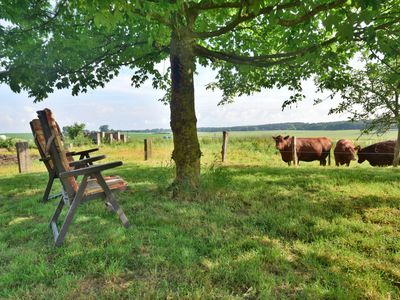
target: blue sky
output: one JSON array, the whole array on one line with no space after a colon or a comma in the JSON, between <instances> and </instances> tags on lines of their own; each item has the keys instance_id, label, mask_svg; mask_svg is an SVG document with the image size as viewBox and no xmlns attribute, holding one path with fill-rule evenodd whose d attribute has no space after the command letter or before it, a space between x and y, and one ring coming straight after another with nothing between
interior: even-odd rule
<instances>
[{"instance_id":1,"label":"blue sky","mask_svg":"<svg viewBox=\"0 0 400 300\"><path fill-rule=\"evenodd\" d=\"M35 112L46 107L52 109L61 127L76 122L82 122L86 124L88 129L95 130L101 125L106 124L115 129L138 129L169 128L169 108L156 100L163 96L163 91L154 90L149 82L140 88L136 89L130 86L130 71L126 69L121 72L119 77L110 82L105 88L96 90L73 97L69 90L57 91L44 101L39 103L33 103L33 99L28 97L26 93L15 94L5 85L0 85L0 97L2 104L2 111L0 115L0 133L15 132L30 132L29 121L35 117ZM216 106L221 98L221 91L213 92L205 89L205 85L214 79L214 74L209 70L200 67L195 82L196 108L198 127L221 126L251 125L286 122L320 122L342 120L346 119L345 115L327 116L328 110L336 102L328 101L317 106L313 106L315 91L312 81L305 82L303 86L307 99L296 107L281 112L281 104L291 93L285 89L264 90L252 96L243 96L236 99L235 103L222 106Z\"/></svg>"}]
</instances>

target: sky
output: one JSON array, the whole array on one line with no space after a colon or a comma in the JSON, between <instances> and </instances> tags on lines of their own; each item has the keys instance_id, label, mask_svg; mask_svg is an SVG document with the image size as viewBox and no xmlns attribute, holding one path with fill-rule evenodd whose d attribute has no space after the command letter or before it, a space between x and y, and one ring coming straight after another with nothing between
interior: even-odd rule
<instances>
[{"instance_id":1,"label":"sky","mask_svg":"<svg viewBox=\"0 0 400 300\"><path fill-rule=\"evenodd\" d=\"M30 132L29 121L36 117L36 111L47 107L51 109L55 115L60 126L72 125L74 122L85 123L88 130L98 130L99 126L105 124L114 129L127 130L133 130L163 128L169 128L169 107L156 100L163 96L163 91L154 90L149 82L139 88L135 88L130 85L130 70L124 68L119 76L102 88L92 90L87 93L72 97L70 90L60 90L52 94L45 100L39 103L33 103L33 98L29 98L26 92L18 94L13 93L6 84L0 85L0 99L2 106L0 114L0 133L11 133ZM264 90L251 96L237 97L234 103L221 106L217 105L221 98L221 92L206 90L205 85L213 81L215 73L203 68L199 68L195 81L196 112L198 121L198 127L218 127L248 125L255 125L288 122L322 122L346 120L346 115L336 115L328 116L329 109L336 104L337 100L326 101L314 107L313 100L316 96L312 80L303 83L303 88L307 99L296 106L282 111L281 107L283 102L292 94L286 89L276 89Z\"/></svg>"}]
</instances>

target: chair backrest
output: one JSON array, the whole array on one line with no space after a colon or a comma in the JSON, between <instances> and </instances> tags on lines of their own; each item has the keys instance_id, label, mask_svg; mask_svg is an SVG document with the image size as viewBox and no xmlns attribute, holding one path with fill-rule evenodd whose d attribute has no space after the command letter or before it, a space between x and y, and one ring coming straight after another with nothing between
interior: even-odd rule
<instances>
[{"instance_id":1,"label":"chair backrest","mask_svg":"<svg viewBox=\"0 0 400 300\"><path fill-rule=\"evenodd\" d=\"M50 109L45 109L37 112L43 132L45 137L46 143L46 150L50 155L52 161L54 165L55 170L57 174L68 171L72 169L69 165L69 161L67 157L62 138L61 137L61 133L59 128ZM78 189L78 184L74 176L69 177L61 179L62 184L69 197L73 198Z\"/></svg>"},{"instance_id":2,"label":"chair backrest","mask_svg":"<svg viewBox=\"0 0 400 300\"><path fill-rule=\"evenodd\" d=\"M46 140L39 119L33 119L30 123L31 130L34 137L34 141L36 145L39 152L40 156L46 167L49 172L54 172L54 166L46 150Z\"/></svg>"}]
</instances>

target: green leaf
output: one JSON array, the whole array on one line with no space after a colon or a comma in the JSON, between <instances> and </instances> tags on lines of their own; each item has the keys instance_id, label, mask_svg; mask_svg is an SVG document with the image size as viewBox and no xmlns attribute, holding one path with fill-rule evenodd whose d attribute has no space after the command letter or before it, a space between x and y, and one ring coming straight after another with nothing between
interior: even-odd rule
<instances>
[{"instance_id":1,"label":"green leaf","mask_svg":"<svg viewBox=\"0 0 400 300\"><path fill-rule=\"evenodd\" d=\"M372 10L364 9L364 11L363 9L359 15L359 22L366 22L364 23L369 24L373 21L376 12Z\"/></svg>"},{"instance_id":2,"label":"green leaf","mask_svg":"<svg viewBox=\"0 0 400 300\"><path fill-rule=\"evenodd\" d=\"M337 29L338 29L338 33L341 38L345 40L352 40L353 36L353 25L350 23L342 23L344 24L340 24Z\"/></svg>"},{"instance_id":3,"label":"green leaf","mask_svg":"<svg viewBox=\"0 0 400 300\"><path fill-rule=\"evenodd\" d=\"M337 26L341 20L340 17L335 14L330 14L323 22L324 25L327 30L331 30L333 27L337 27Z\"/></svg>"},{"instance_id":4,"label":"green leaf","mask_svg":"<svg viewBox=\"0 0 400 300\"><path fill-rule=\"evenodd\" d=\"M106 20L104 16L101 12L97 12L99 13L94 14L94 23L96 27L99 27L105 24L106 22Z\"/></svg>"}]
</instances>

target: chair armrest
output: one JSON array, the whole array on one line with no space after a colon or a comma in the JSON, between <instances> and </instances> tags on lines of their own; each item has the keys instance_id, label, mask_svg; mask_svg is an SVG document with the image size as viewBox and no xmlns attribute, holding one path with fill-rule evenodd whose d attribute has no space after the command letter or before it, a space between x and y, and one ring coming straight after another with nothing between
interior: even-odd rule
<instances>
[{"instance_id":1,"label":"chair armrest","mask_svg":"<svg viewBox=\"0 0 400 300\"><path fill-rule=\"evenodd\" d=\"M120 166L123 164L120 160L116 162L106 163L105 164L95 165L78 169L70 171L60 173L58 178L63 178L75 176L85 175L89 175L94 173L98 173L102 171Z\"/></svg>"},{"instance_id":2,"label":"chair armrest","mask_svg":"<svg viewBox=\"0 0 400 300\"><path fill-rule=\"evenodd\" d=\"M89 149L80 151L75 151L67 152L66 155L68 156L72 156L86 154L97 151L100 149L98 148L91 148L93 149Z\"/></svg>"},{"instance_id":3,"label":"chair armrest","mask_svg":"<svg viewBox=\"0 0 400 300\"><path fill-rule=\"evenodd\" d=\"M49 161L52 159L49 157L45 157L47 158L40 158L39 161L46 162L44 161Z\"/></svg>"},{"instance_id":4,"label":"chair armrest","mask_svg":"<svg viewBox=\"0 0 400 300\"><path fill-rule=\"evenodd\" d=\"M101 160L107 157L104 155L100 155L98 156L92 157L75 161L69 163L69 166L73 167L80 166L84 166L90 163Z\"/></svg>"}]
</instances>

